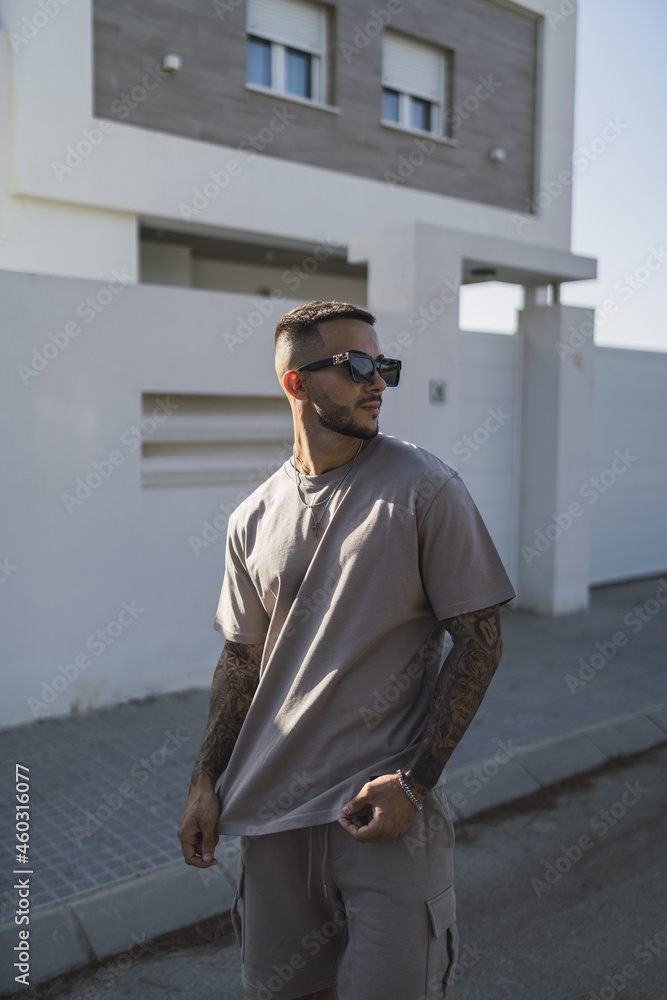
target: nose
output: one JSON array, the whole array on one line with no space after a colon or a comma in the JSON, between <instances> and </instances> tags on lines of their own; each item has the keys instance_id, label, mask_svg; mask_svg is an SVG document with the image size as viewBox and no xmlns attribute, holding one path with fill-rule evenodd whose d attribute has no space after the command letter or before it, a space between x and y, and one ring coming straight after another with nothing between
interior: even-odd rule
<instances>
[{"instance_id":1,"label":"nose","mask_svg":"<svg viewBox=\"0 0 667 1000\"><path fill-rule=\"evenodd\" d=\"M373 379L366 386L373 391L383 392L387 385L386 381L382 377L378 368L376 368L374 372Z\"/></svg>"}]
</instances>

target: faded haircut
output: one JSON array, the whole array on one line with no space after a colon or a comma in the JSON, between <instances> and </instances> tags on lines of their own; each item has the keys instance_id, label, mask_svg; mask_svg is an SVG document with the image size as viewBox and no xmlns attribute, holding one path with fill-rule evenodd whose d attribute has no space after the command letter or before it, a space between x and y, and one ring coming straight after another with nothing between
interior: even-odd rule
<instances>
[{"instance_id":1,"label":"faded haircut","mask_svg":"<svg viewBox=\"0 0 667 1000\"><path fill-rule=\"evenodd\" d=\"M369 311L350 303L333 300L329 301L314 301L298 306L284 315L277 325L275 335L275 348L276 358L280 357L284 370L290 370L316 358L308 356L314 351L323 348L324 342L318 326L329 320L342 319L357 319L374 326L375 318Z\"/></svg>"}]
</instances>

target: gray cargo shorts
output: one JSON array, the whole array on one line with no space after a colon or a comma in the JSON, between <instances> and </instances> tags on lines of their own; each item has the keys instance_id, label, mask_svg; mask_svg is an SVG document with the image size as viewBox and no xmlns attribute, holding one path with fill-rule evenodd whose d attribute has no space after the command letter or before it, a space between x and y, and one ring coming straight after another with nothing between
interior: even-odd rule
<instances>
[{"instance_id":1,"label":"gray cargo shorts","mask_svg":"<svg viewBox=\"0 0 667 1000\"><path fill-rule=\"evenodd\" d=\"M431 791L406 834L394 839L367 844L359 843L336 822L241 840L238 887L230 913L242 953L243 987L257 1000L293 1000L336 984L339 966L349 944L354 1000L443 1000L454 975L458 946L453 871L454 832L443 787Z\"/></svg>"}]
</instances>

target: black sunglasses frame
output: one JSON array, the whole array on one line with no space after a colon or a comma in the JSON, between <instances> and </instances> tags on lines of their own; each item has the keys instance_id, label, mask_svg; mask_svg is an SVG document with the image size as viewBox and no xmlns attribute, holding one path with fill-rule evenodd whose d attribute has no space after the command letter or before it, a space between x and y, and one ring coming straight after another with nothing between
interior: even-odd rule
<instances>
[{"instance_id":1,"label":"black sunglasses frame","mask_svg":"<svg viewBox=\"0 0 667 1000\"><path fill-rule=\"evenodd\" d=\"M359 384L370 384L373 380L376 370L380 372L380 376L384 379L382 372L382 365L389 364L398 366L396 382L387 382L387 387L395 387L399 384L402 365L400 360L381 357L379 361L361 351L350 351L339 354L307 364L295 370L299 372L308 371L345 363L349 365L348 371L352 381ZM351 362L351 357L362 357L372 362L373 366L372 372L369 379L354 378Z\"/></svg>"}]
</instances>

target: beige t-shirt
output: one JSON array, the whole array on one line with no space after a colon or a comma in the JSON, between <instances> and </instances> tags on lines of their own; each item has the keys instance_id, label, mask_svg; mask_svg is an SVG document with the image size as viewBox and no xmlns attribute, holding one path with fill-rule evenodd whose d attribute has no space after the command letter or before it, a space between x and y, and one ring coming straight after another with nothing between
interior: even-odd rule
<instances>
[{"instance_id":1,"label":"beige t-shirt","mask_svg":"<svg viewBox=\"0 0 667 1000\"><path fill-rule=\"evenodd\" d=\"M252 644L265 642L258 687L218 790L222 806L217 831L224 834L262 834L334 821L368 778L408 766L423 732L442 658L444 619L511 600L515 594L480 515L459 475L430 452L380 433L366 444L325 513L316 539L311 512L298 495L293 466L287 462L235 510L229 520L225 575L214 626L229 641ZM327 498L348 467L341 467L319 476L301 477L307 502ZM318 519L325 504L313 509Z\"/></svg>"}]
</instances>

